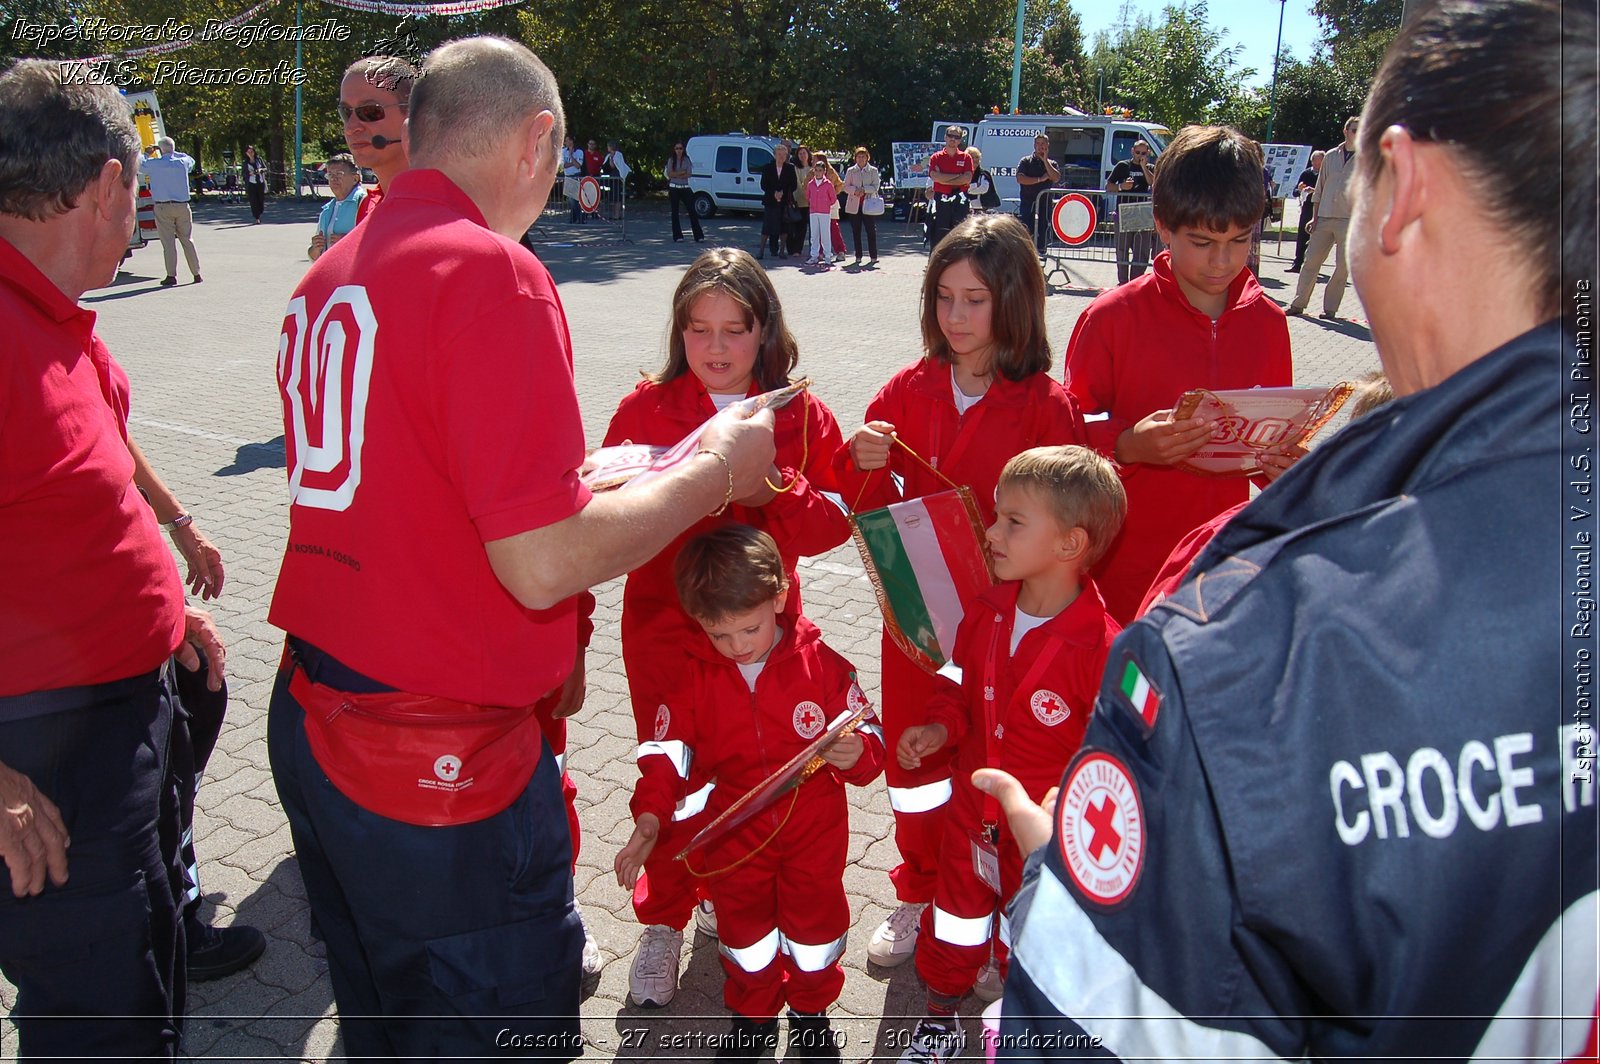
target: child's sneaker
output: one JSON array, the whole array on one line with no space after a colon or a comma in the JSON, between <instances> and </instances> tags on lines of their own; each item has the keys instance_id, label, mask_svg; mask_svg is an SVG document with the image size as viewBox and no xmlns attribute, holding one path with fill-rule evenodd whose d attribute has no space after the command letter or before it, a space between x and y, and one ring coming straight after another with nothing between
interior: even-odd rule
<instances>
[{"instance_id":1,"label":"child's sneaker","mask_svg":"<svg viewBox=\"0 0 1600 1064\"><path fill-rule=\"evenodd\" d=\"M941 1064L956 1057L965 1046L965 1034L957 1018L953 1016L942 1021L929 1017L922 1018L915 1030L910 1043L899 1058L900 1064Z\"/></svg>"},{"instance_id":2,"label":"child's sneaker","mask_svg":"<svg viewBox=\"0 0 1600 1064\"><path fill-rule=\"evenodd\" d=\"M629 997L636 1006L651 1008L664 1007L672 1001L677 992L683 932L664 925L649 925L641 935L629 976Z\"/></svg>"},{"instance_id":3,"label":"child's sneaker","mask_svg":"<svg viewBox=\"0 0 1600 1064\"><path fill-rule=\"evenodd\" d=\"M697 931L713 939L718 939L718 928L716 911L711 899L702 899L697 904L694 910L694 923Z\"/></svg>"},{"instance_id":4,"label":"child's sneaker","mask_svg":"<svg viewBox=\"0 0 1600 1064\"><path fill-rule=\"evenodd\" d=\"M897 967L912 958L919 932L920 918L928 903L903 903L875 930L867 948L868 959L882 967Z\"/></svg>"},{"instance_id":5,"label":"child's sneaker","mask_svg":"<svg viewBox=\"0 0 1600 1064\"><path fill-rule=\"evenodd\" d=\"M972 988L974 995L983 1001L991 1003L999 999L1003 992L1003 983L998 968L997 962L992 956L980 971Z\"/></svg>"},{"instance_id":6,"label":"child's sneaker","mask_svg":"<svg viewBox=\"0 0 1600 1064\"><path fill-rule=\"evenodd\" d=\"M784 1060L841 1060L837 1037L825 1013L798 1013L791 1010L788 1014L788 1048Z\"/></svg>"},{"instance_id":7,"label":"child's sneaker","mask_svg":"<svg viewBox=\"0 0 1600 1064\"><path fill-rule=\"evenodd\" d=\"M743 1016L734 1015L729 1033L719 1047L716 1056L718 1060L755 1062L767 1053L775 1053L777 1042L777 1018L759 1022Z\"/></svg>"}]
</instances>

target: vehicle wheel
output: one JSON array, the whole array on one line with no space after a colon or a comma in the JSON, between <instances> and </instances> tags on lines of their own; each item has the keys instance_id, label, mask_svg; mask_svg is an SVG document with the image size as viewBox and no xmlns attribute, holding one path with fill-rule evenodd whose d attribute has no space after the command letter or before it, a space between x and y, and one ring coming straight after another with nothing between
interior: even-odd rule
<instances>
[{"instance_id":1,"label":"vehicle wheel","mask_svg":"<svg viewBox=\"0 0 1600 1064\"><path fill-rule=\"evenodd\" d=\"M698 218L705 219L714 217L717 212L716 204L708 193L702 192L696 192L693 198L693 209Z\"/></svg>"}]
</instances>

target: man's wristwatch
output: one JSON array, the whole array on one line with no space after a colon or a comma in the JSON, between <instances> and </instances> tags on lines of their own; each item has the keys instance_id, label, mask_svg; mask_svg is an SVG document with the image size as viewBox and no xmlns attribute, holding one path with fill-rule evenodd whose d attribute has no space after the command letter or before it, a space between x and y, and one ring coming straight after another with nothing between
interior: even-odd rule
<instances>
[{"instance_id":1,"label":"man's wristwatch","mask_svg":"<svg viewBox=\"0 0 1600 1064\"><path fill-rule=\"evenodd\" d=\"M170 522L161 522L161 528L170 534L178 529L192 524L193 520L193 516L185 512L179 512Z\"/></svg>"}]
</instances>

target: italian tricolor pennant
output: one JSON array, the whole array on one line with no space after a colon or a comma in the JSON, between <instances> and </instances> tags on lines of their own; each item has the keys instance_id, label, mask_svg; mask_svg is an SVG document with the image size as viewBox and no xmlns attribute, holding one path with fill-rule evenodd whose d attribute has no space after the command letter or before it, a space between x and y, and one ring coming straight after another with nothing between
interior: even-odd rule
<instances>
[{"instance_id":1,"label":"italian tricolor pennant","mask_svg":"<svg viewBox=\"0 0 1600 1064\"><path fill-rule=\"evenodd\" d=\"M1146 727L1153 729L1160 708L1161 694L1142 671L1134 660L1130 658L1127 662L1121 680L1121 691L1129 701L1136 714L1143 720Z\"/></svg>"},{"instance_id":2,"label":"italian tricolor pennant","mask_svg":"<svg viewBox=\"0 0 1600 1064\"><path fill-rule=\"evenodd\" d=\"M890 637L919 667L934 673L949 660L965 608L993 582L982 540L980 518L969 489L962 488L926 496L850 517L857 545L877 596Z\"/></svg>"}]
</instances>

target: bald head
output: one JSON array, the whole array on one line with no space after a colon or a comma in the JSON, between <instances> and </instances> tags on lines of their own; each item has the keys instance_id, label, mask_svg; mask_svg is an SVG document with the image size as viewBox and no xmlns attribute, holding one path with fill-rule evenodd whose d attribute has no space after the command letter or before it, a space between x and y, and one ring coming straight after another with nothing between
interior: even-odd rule
<instances>
[{"instance_id":1,"label":"bald head","mask_svg":"<svg viewBox=\"0 0 1600 1064\"><path fill-rule=\"evenodd\" d=\"M550 147L557 154L564 135L564 116L555 77L540 59L520 43L503 38L484 36L447 42L427 56L410 100L409 127L413 165L421 167L436 166L448 160L462 161L486 158L502 150L507 138L516 134L528 119L546 110L554 117Z\"/></svg>"}]
</instances>

